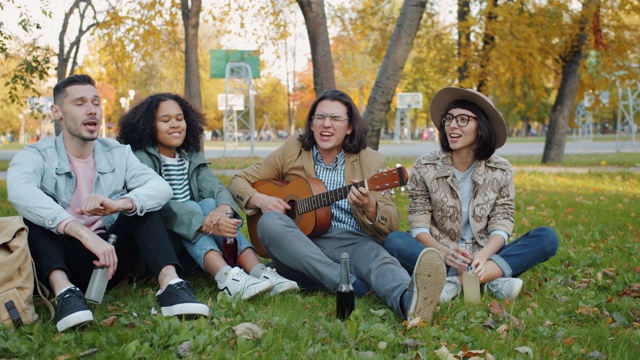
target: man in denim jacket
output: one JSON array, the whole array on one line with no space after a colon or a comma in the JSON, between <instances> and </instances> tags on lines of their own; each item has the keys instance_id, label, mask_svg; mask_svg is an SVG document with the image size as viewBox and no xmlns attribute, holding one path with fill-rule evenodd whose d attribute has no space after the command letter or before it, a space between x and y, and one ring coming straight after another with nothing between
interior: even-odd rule
<instances>
[{"instance_id":1,"label":"man in denim jacket","mask_svg":"<svg viewBox=\"0 0 640 360\"><path fill-rule=\"evenodd\" d=\"M173 196L169 185L149 168L139 162L128 147L108 139L98 139L102 110L101 101L93 79L86 75L72 75L54 86L54 104L51 108L53 117L64 124L64 131L55 138L47 138L27 147L16 155L11 162L7 177L8 199L24 219L29 229L28 241L39 279L55 293L58 306L57 330L61 332L67 329L94 320L83 293L87 287L94 267L107 267L110 286L114 286L131 272L135 259L139 254L162 288L157 294L163 315L208 315L209 308L195 299L195 292L189 283L180 279L179 274L182 270L157 211ZM112 234L118 235L114 246L105 240Z\"/></svg>"}]
</instances>

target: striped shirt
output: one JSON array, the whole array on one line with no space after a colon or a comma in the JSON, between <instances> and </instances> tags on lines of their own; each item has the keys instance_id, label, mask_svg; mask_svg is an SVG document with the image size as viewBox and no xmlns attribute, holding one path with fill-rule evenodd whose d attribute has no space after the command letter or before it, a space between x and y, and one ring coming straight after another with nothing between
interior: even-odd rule
<instances>
[{"instance_id":1,"label":"striped shirt","mask_svg":"<svg viewBox=\"0 0 640 360\"><path fill-rule=\"evenodd\" d=\"M325 185L328 191L345 186L345 173L346 153L342 149L334 161L331 165L325 165L319 152L314 145L313 152L314 165L316 177L320 179ZM347 198L336 202L331 205L331 227L338 228L347 229L364 233L363 228L356 220L352 213Z\"/></svg>"},{"instance_id":2,"label":"striped shirt","mask_svg":"<svg viewBox=\"0 0 640 360\"><path fill-rule=\"evenodd\" d=\"M190 200L190 193L188 177L188 160L181 158L177 153L175 158L170 158L161 154L160 153L162 161L162 171L164 179L171 187L173 191L173 195L172 200L183 202Z\"/></svg>"}]
</instances>

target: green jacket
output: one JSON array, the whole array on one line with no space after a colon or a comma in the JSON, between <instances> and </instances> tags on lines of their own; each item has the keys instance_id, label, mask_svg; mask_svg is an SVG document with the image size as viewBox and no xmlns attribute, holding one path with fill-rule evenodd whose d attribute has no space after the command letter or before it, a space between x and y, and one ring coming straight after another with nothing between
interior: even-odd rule
<instances>
[{"instance_id":1,"label":"green jacket","mask_svg":"<svg viewBox=\"0 0 640 360\"><path fill-rule=\"evenodd\" d=\"M237 210L237 206L230 192L209 167L202 153L198 152L187 153L179 151L181 157L189 161L188 175L191 199L197 202L207 198L213 198L218 206L224 204L229 205L234 211L234 218L242 219ZM207 216L181 201L169 200L159 212L167 229L184 239L188 239L195 243L203 234L199 230ZM134 153L142 163L148 166L162 177L162 160L156 147L148 147L143 150L138 150Z\"/></svg>"}]
</instances>

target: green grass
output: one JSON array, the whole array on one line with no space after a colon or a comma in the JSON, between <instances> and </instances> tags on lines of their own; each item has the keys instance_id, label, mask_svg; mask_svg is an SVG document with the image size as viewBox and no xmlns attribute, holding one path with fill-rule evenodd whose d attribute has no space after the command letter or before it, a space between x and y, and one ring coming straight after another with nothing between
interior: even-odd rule
<instances>
[{"instance_id":1,"label":"green grass","mask_svg":"<svg viewBox=\"0 0 640 360\"><path fill-rule=\"evenodd\" d=\"M311 358L438 359L433 351L445 345L454 354L466 348L485 350L498 359L529 359L529 355L518 352L516 348L529 346L535 359L640 359L640 258L640 174L630 172L575 174L564 173L516 172L516 223L513 239L535 227L546 225L554 227L560 236L560 248L555 258L523 274L524 289L514 302L497 301L485 293L481 304L467 305L460 299L442 306L436 314L433 326L423 326L407 329L401 320L374 295L356 299L356 309L349 320L343 323L335 319L335 298L329 293L303 292L244 301L227 299L215 289L214 280L201 275L190 277L198 291L198 298L209 303L212 313L207 319L183 320L150 314L152 307L159 308L154 296L158 286L151 280L139 280L118 290L108 291L103 304L92 307L96 321L83 328L59 334L44 307L37 308L44 320L15 330L0 329L0 358L80 358L112 359L129 358L178 359L180 345L189 342L191 347L189 358L231 358L288 359ZM262 337L250 341L236 334L232 328L247 321L264 329ZM394 196L402 215L401 229L406 230L407 192L397 192ZM491 313L489 304L500 304L512 317ZM0 204L6 204L5 182L0 182ZM0 210L3 215L15 214L11 207L3 205ZM116 317L113 326L102 324L109 317Z\"/></svg>"}]
</instances>

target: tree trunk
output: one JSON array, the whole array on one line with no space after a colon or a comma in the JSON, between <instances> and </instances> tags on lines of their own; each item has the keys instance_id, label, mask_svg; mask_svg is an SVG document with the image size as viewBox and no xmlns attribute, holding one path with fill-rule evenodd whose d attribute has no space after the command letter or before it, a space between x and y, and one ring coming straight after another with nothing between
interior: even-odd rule
<instances>
[{"instance_id":1,"label":"tree trunk","mask_svg":"<svg viewBox=\"0 0 640 360\"><path fill-rule=\"evenodd\" d=\"M368 147L378 150L381 126L389 109L404 66L411 50L426 7L427 0L405 0L402 7L391 39L377 77L368 100L367 107L363 114L364 120L368 122L370 128L367 138Z\"/></svg>"},{"instance_id":2,"label":"tree trunk","mask_svg":"<svg viewBox=\"0 0 640 360\"><path fill-rule=\"evenodd\" d=\"M471 43L470 31L467 19L469 14L470 0L458 0L458 11L457 15L458 27L458 57L463 62L459 65L457 70L459 83L463 83L464 80L468 78L468 63L470 54L469 47Z\"/></svg>"},{"instance_id":3,"label":"tree trunk","mask_svg":"<svg viewBox=\"0 0 640 360\"><path fill-rule=\"evenodd\" d=\"M336 88L333 62L327 26L327 22L323 0L296 0L304 16L310 44L312 59L313 70L314 88L317 97L324 91Z\"/></svg>"},{"instance_id":4,"label":"tree trunk","mask_svg":"<svg viewBox=\"0 0 640 360\"><path fill-rule=\"evenodd\" d=\"M561 163L563 160L567 135L569 127L569 121L573 108L574 102L579 84L580 78L578 71L583 57L583 48L587 39L587 27L593 14L594 3L597 7L600 0L584 0L580 18L579 31L575 36L567 55L563 59L562 76L556 99L551 112L542 160L542 164L552 162Z\"/></svg>"},{"instance_id":5,"label":"tree trunk","mask_svg":"<svg viewBox=\"0 0 640 360\"><path fill-rule=\"evenodd\" d=\"M483 46L480 63L480 76L477 89L480 93L487 94L488 92L489 72L489 68L491 65L491 53L495 44L495 36L493 33L493 28L497 20L497 15L495 11L498 6L498 0L493 0L491 7L488 12L483 39Z\"/></svg>"},{"instance_id":6,"label":"tree trunk","mask_svg":"<svg viewBox=\"0 0 640 360\"><path fill-rule=\"evenodd\" d=\"M185 98L191 102L198 110L202 111L202 101L199 70L198 47L198 33L201 8L201 0L191 0L191 7L189 7L189 0L180 0L182 16L184 26L185 34Z\"/></svg>"}]
</instances>

